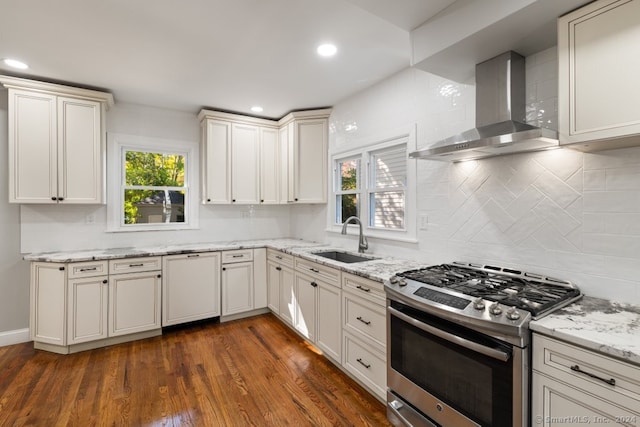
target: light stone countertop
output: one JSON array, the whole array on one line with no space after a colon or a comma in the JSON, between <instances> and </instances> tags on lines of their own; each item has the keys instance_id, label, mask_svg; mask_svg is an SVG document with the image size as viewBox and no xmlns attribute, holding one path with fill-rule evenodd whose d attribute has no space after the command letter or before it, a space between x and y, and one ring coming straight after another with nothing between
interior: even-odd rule
<instances>
[{"instance_id":1,"label":"light stone countertop","mask_svg":"<svg viewBox=\"0 0 640 427\"><path fill-rule=\"evenodd\" d=\"M640 365L640 306L627 305L591 297L583 297L582 299L539 320L532 321L529 326L533 331L593 350L625 361Z\"/></svg>"},{"instance_id":2,"label":"light stone countertop","mask_svg":"<svg viewBox=\"0 0 640 427\"><path fill-rule=\"evenodd\" d=\"M265 239L240 241L161 245L144 247L130 247L62 252L51 252L26 254L22 257L28 261L51 262L61 263L116 259L149 256L156 256L240 249L267 248L272 248L350 273L381 282L387 280L396 273L427 266L424 262L412 261L370 254L363 255L375 258L369 261L348 264L318 256L313 253L333 250L356 253L356 251L324 245L319 243L295 239Z\"/></svg>"}]
</instances>

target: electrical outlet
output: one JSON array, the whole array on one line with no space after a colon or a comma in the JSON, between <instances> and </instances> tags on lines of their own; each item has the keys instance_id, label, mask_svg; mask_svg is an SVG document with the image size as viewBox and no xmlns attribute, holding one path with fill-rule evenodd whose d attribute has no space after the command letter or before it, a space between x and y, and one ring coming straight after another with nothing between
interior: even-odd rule
<instances>
[{"instance_id":1,"label":"electrical outlet","mask_svg":"<svg viewBox=\"0 0 640 427\"><path fill-rule=\"evenodd\" d=\"M87 214L85 218L85 223L88 224L95 224L96 220L96 216L94 212Z\"/></svg>"},{"instance_id":2,"label":"electrical outlet","mask_svg":"<svg viewBox=\"0 0 640 427\"><path fill-rule=\"evenodd\" d=\"M419 229L422 230L427 230L428 226L428 217L426 214L423 214L419 215Z\"/></svg>"}]
</instances>

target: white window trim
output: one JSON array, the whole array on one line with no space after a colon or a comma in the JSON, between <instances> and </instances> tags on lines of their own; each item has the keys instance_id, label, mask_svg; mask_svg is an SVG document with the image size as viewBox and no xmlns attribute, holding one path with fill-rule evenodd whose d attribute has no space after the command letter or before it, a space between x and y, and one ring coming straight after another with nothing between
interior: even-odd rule
<instances>
[{"instance_id":1,"label":"white window trim","mask_svg":"<svg viewBox=\"0 0 640 427\"><path fill-rule=\"evenodd\" d=\"M107 163L108 167L107 194L108 207L107 212L107 232L167 231L172 230L198 229L199 205L198 201L199 185L198 167L199 163L198 152L198 143L121 134L109 133L107 137ZM162 152L184 155L186 159L185 172L185 186L187 190L187 196L185 200L185 223L166 223L136 224L124 225L123 196L121 185L124 174L123 165L124 151L139 151Z\"/></svg>"},{"instance_id":2,"label":"white window trim","mask_svg":"<svg viewBox=\"0 0 640 427\"><path fill-rule=\"evenodd\" d=\"M367 189L370 181L370 171L367 162L370 153L405 143L408 153L416 150L416 134L415 126L410 130L387 138L368 141L362 144L358 144L358 148L332 153L329 159L330 180L329 184L330 192L329 205L327 211L327 232L341 233L342 225L335 224L336 212L336 176L335 169L336 161L359 157L361 161L360 182L360 208L359 215L364 228L364 233L367 237L412 243L417 243L417 204L416 195L417 167L415 159L407 159L407 181L405 191L405 229L401 230L384 229L371 227L368 220L369 200ZM357 234L358 224L348 224L349 234Z\"/></svg>"}]
</instances>

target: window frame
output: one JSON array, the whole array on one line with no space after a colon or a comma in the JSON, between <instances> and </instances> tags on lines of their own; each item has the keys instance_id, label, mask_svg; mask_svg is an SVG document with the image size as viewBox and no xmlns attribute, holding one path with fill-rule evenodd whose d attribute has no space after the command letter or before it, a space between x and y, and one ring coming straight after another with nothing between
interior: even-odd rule
<instances>
[{"instance_id":1,"label":"window frame","mask_svg":"<svg viewBox=\"0 0 640 427\"><path fill-rule=\"evenodd\" d=\"M189 230L198 228L198 173L197 168L199 163L198 152L198 143L136 136L110 133L108 137L108 153L109 177L107 191L108 208L107 223L107 232L159 231ZM124 224L124 192L126 188L141 189L149 186L131 186L126 184L126 175L125 164L127 151L175 154L184 156L185 167L184 187L178 187L163 186L161 189L185 191L184 206L185 222Z\"/></svg>"},{"instance_id":2,"label":"window frame","mask_svg":"<svg viewBox=\"0 0 640 427\"><path fill-rule=\"evenodd\" d=\"M415 127L411 131L381 140L366 142L358 144L359 148L333 153L330 157L331 180L330 185L331 192L330 205L327 210L327 232L341 233L342 225L337 223L338 214L337 195L342 193L337 191L338 177L337 166L339 162L351 159L360 159L361 170L358 193L359 203L359 217L364 227L366 236L369 237L413 243L417 243L417 226L416 181L417 177L416 168L416 160L408 158L408 153L416 149ZM405 144L407 159L406 181L404 187L404 229L391 229L372 226L370 220L372 212L370 194L380 191L390 191L390 188L380 189L372 188L371 159L373 155ZM348 224L349 234L357 233L358 224Z\"/></svg>"}]
</instances>

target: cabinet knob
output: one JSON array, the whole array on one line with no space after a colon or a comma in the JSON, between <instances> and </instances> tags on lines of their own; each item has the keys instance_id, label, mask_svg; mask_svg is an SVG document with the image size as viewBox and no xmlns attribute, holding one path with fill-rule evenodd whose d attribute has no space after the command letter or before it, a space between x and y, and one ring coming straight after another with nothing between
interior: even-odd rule
<instances>
[{"instance_id":1,"label":"cabinet knob","mask_svg":"<svg viewBox=\"0 0 640 427\"><path fill-rule=\"evenodd\" d=\"M232 199L232 202L235 203L236 201L236 199Z\"/></svg>"},{"instance_id":2,"label":"cabinet knob","mask_svg":"<svg viewBox=\"0 0 640 427\"><path fill-rule=\"evenodd\" d=\"M161 278L162 276L163 275L159 274L158 273L157 278Z\"/></svg>"},{"instance_id":3,"label":"cabinet knob","mask_svg":"<svg viewBox=\"0 0 640 427\"><path fill-rule=\"evenodd\" d=\"M226 271L226 268L224 267L223 266L222 271Z\"/></svg>"},{"instance_id":4,"label":"cabinet knob","mask_svg":"<svg viewBox=\"0 0 640 427\"><path fill-rule=\"evenodd\" d=\"M56 201L57 199L57 197L51 197L52 202L53 201Z\"/></svg>"},{"instance_id":5,"label":"cabinet knob","mask_svg":"<svg viewBox=\"0 0 640 427\"><path fill-rule=\"evenodd\" d=\"M298 201L298 198L294 198L294 201Z\"/></svg>"},{"instance_id":6,"label":"cabinet knob","mask_svg":"<svg viewBox=\"0 0 640 427\"><path fill-rule=\"evenodd\" d=\"M59 267L59 271L64 271L65 269L65 267Z\"/></svg>"},{"instance_id":7,"label":"cabinet knob","mask_svg":"<svg viewBox=\"0 0 640 427\"><path fill-rule=\"evenodd\" d=\"M261 199L261 203L264 203L264 199Z\"/></svg>"},{"instance_id":8,"label":"cabinet knob","mask_svg":"<svg viewBox=\"0 0 640 427\"><path fill-rule=\"evenodd\" d=\"M64 197L60 197L56 200L61 201L65 200L64 199Z\"/></svg>"},{"instance_id":9,"label":"cabinet knob","mask_svg":"<svg viewBox=\"0 0 640 427\"><path fill-rule=\"evenodd\" d=\"M313 288L314 286L314 288L318 286L319 285L315 282L312 282L310 283Z\"/></svg>"},{"instance_id":10,"label":"cabinet knob","mask_svg":"<svg viewBox=\"0 0 640 427\"><path fill-rule=\"evenodd\" d=\"M208 197L207 202L211 202L211 199L209 198Z\"/></svg>"},{"instance_id":11,"label":"cabinet knob","mask_svg":"<svg viewBox=\"0 0 640 427\"><path fill-rule=\"evenodd\" d=\"M281 271L282 269L282 268L278 266L277 268L276 266L276 270L278 271Z\"/></svg>"},{"instance_id":12,"label":"cabinet knob","mask_svg":"<svg viewBox=\"0 0 640 427\"><path fill-rule=\"evenodd\" d=\"M108 279L107 281L106 279L101 282L104 284L108 283Z\"/></svg>"}]
</instances>

